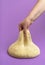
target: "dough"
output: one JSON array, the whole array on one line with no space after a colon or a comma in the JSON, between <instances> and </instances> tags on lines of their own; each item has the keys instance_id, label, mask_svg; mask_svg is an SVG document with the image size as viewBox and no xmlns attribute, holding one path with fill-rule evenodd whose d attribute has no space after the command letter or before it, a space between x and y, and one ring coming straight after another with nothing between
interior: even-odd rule
<instances>
[{"instance_id":1,"label":"dough","mask_svg":"<svg viewBox=\"0 0 45 65\"><path fill-rule=\"evenodd\" d=\"M10 55L17 58L32 58L38 56L40 53L40 48L39 50L38 46L35 45L32 41L31 36L29 30L26 30L26 38L24 32L23 30L19 32L19 36L17 41L12 44L8 49L8 51L9 55Z\"/></svg>"}]
</instances>

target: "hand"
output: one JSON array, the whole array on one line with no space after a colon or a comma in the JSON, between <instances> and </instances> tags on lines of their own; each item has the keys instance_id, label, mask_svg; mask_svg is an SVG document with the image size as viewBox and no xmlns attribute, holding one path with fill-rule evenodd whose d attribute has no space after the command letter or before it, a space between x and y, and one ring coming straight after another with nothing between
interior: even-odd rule
<instances>
[{"instance_id":1,"label":"hand","mask_svg":"<svg viewBox=\"0 0 45 65\"><path fill-rule=\"evenodd\" d=\"M23 30L24 34L24 37L27 38L27 35L26 30L28 29L29 25L31 25L32 24L30 20L27 18L25 18L19 25L19 31Z\"/></svg>"},{"instance_id":2,"label":"hand","mask_svg":"<svg viewBox=\"0 0 45 65\"><path fill-rule=\"evenodd\" d=\"M24 20L24 21L19 24L19 30L26 30L29 26L29 24L30 26L33 22L34 21L45 11L45 0L38 0L38 1L30 13Z\"/></svg>"},{"instance_id":3,"label":"hand","mask_svg":"<svg viewBox=\"0 0 45 65\"><path fill-rule=\"evenodd\" d=\"M19 30L21 31L22 30L26 30L29 26L30 24L31 26L30 20L27 18L25 18L19 25Z\"/></svg>"}]
</instances>

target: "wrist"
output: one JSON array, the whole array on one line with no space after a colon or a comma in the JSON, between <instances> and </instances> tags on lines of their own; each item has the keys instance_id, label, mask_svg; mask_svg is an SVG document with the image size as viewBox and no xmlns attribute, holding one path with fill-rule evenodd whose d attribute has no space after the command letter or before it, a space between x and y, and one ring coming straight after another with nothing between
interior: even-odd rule
<instances>
[{"instance_id":1,"label":"wrist","mask_svg":"<svg viewBox=\"0 0 45 65\"><path fill-rule=\"evenodd\" d=\"M27 18L26 18L29 24L32 24L34 20L32 20L34 19L29 17L31 16L27 16Z\"/></svg>"}]
</instances>

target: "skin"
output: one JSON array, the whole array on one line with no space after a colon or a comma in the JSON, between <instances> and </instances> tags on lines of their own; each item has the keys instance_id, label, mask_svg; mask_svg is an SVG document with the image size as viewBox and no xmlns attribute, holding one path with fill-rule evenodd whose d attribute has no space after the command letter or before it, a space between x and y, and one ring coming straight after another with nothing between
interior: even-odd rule
<instances>
[{"instance_id":1,"label":"skin","mask_svg":"<svg viewBox=\"0 0 45 65\"><path fill-rule=\"evenodd\" d=\"M37 2L29 14L19 25L19 30L21 30L19 31L24 30L24 33L26 33L26 29L39 17L44 11L45 13L45 0L38 0Z\"/></svg>"}]
</instances>

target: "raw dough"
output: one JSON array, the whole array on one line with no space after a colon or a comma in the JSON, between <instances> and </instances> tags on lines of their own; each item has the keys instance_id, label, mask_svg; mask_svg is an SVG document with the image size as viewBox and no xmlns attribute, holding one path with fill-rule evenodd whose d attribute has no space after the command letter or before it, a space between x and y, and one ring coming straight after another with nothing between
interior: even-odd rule
<instances>
[{"instance_id":1,"label":"raw dough","mask_svg":"<svg viewBox=\"0 0 45 65\"><path fill-rule=\"evenodd\" d=\"M24 31L23 30L19 32L19 36L17 41L12 44L8 49L8 51L9 55L10 55L17 58L32 58L38 56L40 53L40 48L39 50L38 46L35 45L32 41L31 36L29 30L26 30L26 38L24 35Z\"/></svg>"}]
</instances>

